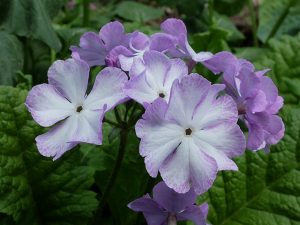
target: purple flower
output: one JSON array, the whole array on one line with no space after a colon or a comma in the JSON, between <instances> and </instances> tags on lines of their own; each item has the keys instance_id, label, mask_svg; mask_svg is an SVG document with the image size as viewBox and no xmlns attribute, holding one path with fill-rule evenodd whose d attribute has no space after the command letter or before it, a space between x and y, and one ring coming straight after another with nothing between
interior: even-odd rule
<instances>
[{"instance_id":1,"label":"purple flower","mask_svg":"<svg viewBox=\"0 0 300 225\"><path fill-rule=\"evenodd\" d=\"M278 95L278 89L270 78L263 75L269 70L257 71L256 73L254 66L248 61L241 59L237 59L234 55L229 52L222 52L217 54L212 58L203 63L215 73L219 73L223 72L223 81L226 86L226 92L233 97L237 104L240 119L244 121L249 131L247 144L247 148L254 150L264 149L268 151L270 145L278 143L284 134L284 125L281 118L276 115L283 105L283 98Z\"/></svg>"},{"instance_id":2,"label":"purple flower","mask_svg":"<svg viewBox=\"0 0 300 225\"><path fill-rule=\"evenodd\" d=\"M182 60L178 59L170 59L163 54L155 51L149 51L144 54L142 59L145 65L144 73L143 71L142 74L138 74L133 73L131 78L129 82L124 86L124 92L130 97L140 103L144 105L151 103L158 98L164 98L168 102L170 95L171 88L174 80L179 79L188 74L187 68L185 64Z\"/></svg>"},{"instance_id":3,"label":"purple flower","mask_svg":"<svg viewBox=\"0 0 300 225\"><path fill-rule=\"evenodd\" d=\"M108 65L122 68L123 71L128 71L131 76L135 74L139 74L143 72L145 68L145 65L143 59L144 54L149 51L153 50L163 52L170 47L172 43L168 38L166 42L164 37L160 37L152 36L149 37L143 33L139 32L134 32L129 39L129 47L121 46L121 45L114 48L108 55L106 59L108 63Z\"/></svg>"},{"instance_id":4,"label":"purple flower","mask_svg":"<svg viewBox=\"0 0 300 225\"><path fill-rule=\"evenodd\" d=\"M238 115L236 105L230 96L226 95L218 97L226 85L211 85L209 81L197 74L192 74L174 82L171 91L169 102L168 103L160 97L147 107L142 119L137 122L136 127L137 136L141 138L140 147L140 153L145 159L146 168L151 177L156 177L159 171L167 186L180 193L185 193L192 187L198 195L203 193L209 189L215 179L218 170L238 170L237 166L230 158L241 155L244 151L245 147L245 139L242 132L236 123L238 119Z\"/></svg>"},{"instance_id":5,"label":"purple flower","mask_svg":"<svg viewBox=\"0 0 300 225\"><path fill-rule=\"evenodd\" d=\"M85 62L74 59L69 59L65 61L58 60L49 68L48 75L49 84L41 84L32 88L27 97L26 102L26 106L31 113L34 120L42 126L47 127L54 125L47 133L40 135L36 138L37 145L39 152L43 155L57 159L65 152L71 149L81 142L90 143L100 145L102 142L102 119L105 112L127 99L122 90L124 85L127 80L126 75L119 68L107 68L103 70L97 75L94 86L87 97L86 94L89 76L89 67Z\"/></svg>"},{"instance_id":6,"label":"purple flower","mask_svg":"<svg viewBox=\"0 0 300 225\"><path fill-rule=\"evenodd\" d=\"M164 21L161 25L161 30L165 33L159 33L155 35L154 35L153 39L157 38L161 40L157 41L161 44L159 45L168 46L169 46L167 51L165 52L172 57L190 59L196 62L201 62L206 60L212 57L212 53L208 52L202 52L196 53L191 47L188 42L187 34L187 30L185 25L182 20L171 18ZM172 43L171 47L169 43L170 42Z\"/></svg>"},{"instance_id":7,"label":"purple flower","mask_svg":"<svg viewBox=\"0 0 300 225\"><path fill-rule=\"evenodd\" d=\"M184 194L180 194L169 188L168 188L164 182L159 182L153 189L153 200L148 194L143 197L136 200L132 202L128 205L129 208L137 212L143 212L148 225L176 225L178 221L182 221L189 220L193 221L197 225L206 225L206 219L208 212L208 205L205 203L199 206L195 205L196 197L197 197L194 191L192 190Z\"/></svg>"},{"instance_id":8,"label":"purple flower","mask_svg":"<svg viewBox=\"0 0 300 225\"><path fill-rule=\"evenodd\" d=\"M103 26L100 30L99 34L92 32L87 32L80 38L80 42L79 47L71 46L72 56L73 58L80 59L86 62L91 66L95 66L96 65L100 66L105 65L105 59L111 50L117 46L122 45L128 47L129 40L130 34L125 34L123 25L119 21L115 21L107 24Z\"/></svg>"}]
</instances>

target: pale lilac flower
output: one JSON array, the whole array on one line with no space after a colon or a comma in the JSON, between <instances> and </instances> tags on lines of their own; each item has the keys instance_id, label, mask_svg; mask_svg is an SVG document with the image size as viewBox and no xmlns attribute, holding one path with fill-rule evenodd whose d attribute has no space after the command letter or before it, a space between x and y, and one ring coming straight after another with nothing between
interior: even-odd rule
<instances>
[{"instance_id":1,"label":"pale lilac flower","mask_svg":"<svg viewBox=\"0 0 300 225\"><path fill-rule=\"evenodd\" d=\"M99 145L102 143L102 119L105 112L127 99L122 90L125 82L127 82L126 74L117 68L107 68L103 70L97 75L94 86L88 96L86 96L89 74L89 66L85 62L74 59L69 59L65 61L58 60L49 68L48 75L49 84L41 84L34 87L30 91L26 100L26 106L31 113L34 120L42 126L47 127L54 125L47 133L40 135L36 138L37 146L40 153L45 156L59 158L62 154L76 146L78 143L83 142Z\"/></svg>"},{"instance_id":2,"label":"pale lilac flower","mask_svg":"<svg viewBox=\"0 0 300 225\"><path fill-rule=\"evenodd\" d=\"M170 47L172 43L169 38L168 41L170 42L164 42L165 38L163 37L157 37L153 38L153 36L148 37L148 36L141 32L134 32L129 39L129 47L121 46L121 45L114 48L108 55L106 59L107 65L112 66L120 67L123 71L129 72L129 75L132 76L135 74L139 74L143 72L145 68L143 57L146 52L153 50L163 52Z\"/></svg>"},{"instance_id":3,"label":"pale lilac flower","mask_svg":"<svg viewBox=\"0 0 300 225\"><path fill-rule=\"evenodd\" d=\"M125 34L124 28L122 24L118 21L114 21L106 24L100 30L99 34L92 32L87 32L80 38L80 42L79 47L71 46L72 56L73 58L80 59L86 62L91 66L100 66L105 65L105 59L111 50L117 46L121 45L127 47L128 47L130 34Z\"/></svg>"},{"instance_id":4,"label":"pale lilac flower","mask_svg":"<svg viewBox=\"0 0 300 225\"><path fill-rule=\"evenodd\" d=\"M141 138L140 147L140 153L145 159L146 168L151 177L155 177L160 173L167 186L180 193L185 193L192 187L198 195L203 193L209 189L214 181L219 170L238 170L237 166L231 158L243 154L245 147L245 139L243 134L239 127L236 123L238 119L237 106L230 96L226 95L218 97L220 93L225 87L225 85L211 85L209 81L197 74L192 74L174 82L171 91L169 103L160 97L147 107L144 116L136 123L136 132L138 137Z\"/></svg>"},{"instance_id":5,"label":"pale lilac flower","mask_svg":"<svg viewBox=\"0 0 300 225\"><path fill-rule=\"evenodd\" d=\"M270 145L278 143L284 134L284 125L281 118L276 115L283 105L283 98L278 95L278 89L270 78L263 75L269 70L257 71L256 73L254 66L248 61L241 59L237 59L234 55L229 52L222 52L217 54L212 58L203 63L215 73L219 73L223 72L223 81L226 86L226 92L233 97L237 104L240 119L245 122L249 130L247 145L247 148L254 150L264 149L268 151Z\"/></svg>"},{"instance_id":6,"label":"pale lilac flower","mask_svg":"<svg viewBox=\"0 0 300 225\"><path fill-rule=\"evenodd\" d=\"M144 73L143 71L142 74L137 73L133 73L131 78L126 84L124 88L124 92L130 97L145 106L158 98L164 98L168 102L170 95L171 88L174 80L179 79L188 74L187 68L185 64L182 60L178 59L170 59L163 54L156 51L149 51L144 54L142 59L145 65Z\"/></svg>"},{"instance_id":7,"label":"pale lilac flower","mask_svg":"<svg viewBox=\"0 0 300 225\"><path fill-rule=\"evenodd\" d=\"M160 39L159 43L164 46L168 46L168 50L164 52L172 57L181 58L192 60L196 62L201 62L206 60L212 57L213 54L209 52L202 52L196 53L188 43L187 30L183 20L171 18L166 20L161 24L161 30L165 33L159 33L155 35L154 34L153 40L154 38L158 38ZM169 43L170 42L172 43L171 47Z\"/></svg>"},{"instance_id":8,"label":"pale lilac flower","mask_svg":"<svg viewBox=\"0 0 300 225\"><path fill-rule=\"evenodd\" d=\"M142 212L148 224L149 225L173 225L177 224L177 221L184 221L189 220L193 221L195 225L206 225L206 219L208 212L208 205L205 203L199 206L195 205L196 197L197 197L194 191L192 190L184 194L180 194L169 188L168 188L164 182L159 182L153 189L153 200L148 193L143 197L135 200L128 205L129 208L137 212Z\"/></svg>"}]
</instances>

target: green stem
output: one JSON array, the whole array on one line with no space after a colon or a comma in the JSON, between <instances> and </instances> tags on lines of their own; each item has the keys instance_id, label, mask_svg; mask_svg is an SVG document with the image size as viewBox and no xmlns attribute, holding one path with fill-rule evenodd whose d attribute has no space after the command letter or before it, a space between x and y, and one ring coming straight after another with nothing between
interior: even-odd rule
<instances>
[{"instance_id":1,"label":"green stem","mask_svg":"<svg viewBox=\"0 0 300 225\"><path fill-rule=\"evenodd\" d=\"M210 26L212 26L214 22L214 0L209 0L208 2L208 6L209 18Z\"/></svg>"},{"instance_id":2,"label":"green stem","mask_svg":"<svg viewBox=\"0 0 300 225\"><path fill-rule=\"evenodd\" d=\"M257 31L257 27L256 12L254 6L253 0L248 0L248 6L251 18L252 31L253 39L253 40L255 47L258 47Z\"/></svg>"},{"instance_id":3,"label":"green stem","mask_svg":"<svg viewBox=\"0 0 300 225\"><path fill-rule=\"evenodd\" d=\"M128 135L127 127L123 126L120 132L120 141L118 153L116 161L113 169L107 184L103 192L101 199L100 199L98 207L94 217L93 224L101 224L101 218L102 212L108 198L115 183L121 167L125 153Z\"/></svg>"},{"instance_id":4,"label":"green stem","mask_svg":"<svg viewBox=\"0 0 300 225\"><path fill-rule=\"evenodd\" d=\"M83 18L82 22L83 26L88 26L89 22L89 15L90 17L89 12L89 4L90 0L83 0Z\"/></svg>"},{"instance_id":5,"label":"green stem","mask_svg":"<svg viewBox=\"0 0 300 225\"><path fill-rule=\"evenodd\" d=\"M266 43L276 34L279 28L285 19L289 12L291 6L294 4L295 0L290 0L289 3L290 4L287 4L283 12L279 18L276 22L277 23L273 26L272 30L266 40Z\"/></svg>"}]
</instances>

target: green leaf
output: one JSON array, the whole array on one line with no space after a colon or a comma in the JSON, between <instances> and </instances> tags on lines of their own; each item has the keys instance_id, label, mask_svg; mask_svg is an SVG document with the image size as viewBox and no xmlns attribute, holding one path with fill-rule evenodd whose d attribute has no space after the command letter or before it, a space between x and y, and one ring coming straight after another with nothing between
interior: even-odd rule
<instances>
[{"instance_id":1,"label":"green leaf","mask_svg":"<svg viewBox=\"0 0 300 225\"><path fill-rule=\"evenodd\" d=\"M239 168L239 172L223 172L219 174L212 188L202 197L200 201L208 201L210 205L209 216L209 221L215 225L288 225L286 224L296 225L300 225L300 163L299 159L300 153L300 109L294 109L286 107L282 114L286 127L286 131L285 136L281 142L271 148L271 154L266 154L263 152L253 152L247 151L245 155L236 159L236 162Z\"/></svg>"},{"instance_id":2,"label":"green leaf","mask_svg":"<svg viewBox=\"0 0 300 225\"><path fill-rule=\"evenodd\" d=\"M8 34L0 31L0 50L1 48L0 55L0 84L9 85L13 85L13 81L15 80L17 70L22 70L24 61L23 60L23 50L21 42L13 35Z\"/></svg>"},{"instance_id":3,"label":"green leaf","mask_svg":"<svg viewBox=\"0 0 300 225\"><path fill-rule=\"evenodd\" d=\"M300 45L300 33L298 36L294 37L287 36L283 37L278 40L274 39L270 40L269 45L269 50L265 53L263 57L255 61L258 68L262 69L266 68L270 68L271 70L268 74L272 79L275 83L279 89L280 94L284 97L286 103L295 104L299 104L299 86L295 84L300 83L300 51L299 53Z\"/></svg>"},{"instance_id":4,"label":"green leaf","mask_svg":"<svg viewBox=\"0 0 300 225\"><path fill-rule=\"evenodd\" d=\"M123 1L117 5L115 10L115 14L127 20L137 22L148 22L146 21L157 19L163 16L164 12L163 9L158 8L154 8L150 6L145 5L141 3L128 1Z\"/></svg>"},{"instance_id":5,"label":"green leaf","mask_svg":"<svg viewBox=\"0 0 300 225\"><path fill-rule=\"evenodd\" d=\"M284 34L296 34L300 29L299 23L300 19L300 1L296 0L273 0L271 1L263 1L260 7L259 14L259 24L257 36L263 43L267 42L270 38L275 37L277 38L280 37Z\"/></svg>"},{"instance_id":6,"label":"green leaf","mask_svg":"<svg viewBox=\"0 0 300 225\"><path fill-rule=\"evenodd\" d=\"M40 133L41 129L30 119L24 104L27 91L11 87L0 86L0 154L1 158L0 165L0 224L17 225L17 224L28 225L80 225L87 224L87 221L91 216L97 205L96 194L89 190L93 182L93 177L94 171L81 163L82 155L79 150L74 150L68 153L62 158L54 162L50 159L47 159L39 154L35 146L34 141L35 136Z\"/></svg>"},{"instance_id":7,"label":"green leaf","mask_svg":"<svg viewBox=\"0 0 300 225\"><path fill-rule=\"evenodd\" d=\"M216 27L211 27L208 32L199 33L194 35L192 41L193 39L193 43L192 46L195 50L196 52L203 51L209 51L215 53L224 50L228 50L230 49L227 43L227 40L230 33L226 30L222 28Z\"/></svg>"},{"instance_id":8,"label":"green leaf","mask_svg":"<svg viewBox=\"0 0 300 225\"><path fill-rule=\"evenodd\" d=\"M215 1L214 7L215 8L213 9L222 14L225 14L229 16L232 16L240 12L243 8L247 2L247 0L242 0L244 1L238 0L217 0L219 1Z\"/></svg>"},{"instance_id":9,"label":"green leaf","mask_svg":"<svg viewBox=\"0 0 300 225\"><path fill-rule=\"evenodd\" d=\"M49 8L49 4L45 4L48 8L47 11L44 4L46 1L42 2L41 0L11 0L8 7L10 10L7 18L3 25L4 29L10 32L18 35L37 39L41 40L49 46L57 51L59 51L61 47L61 44L54 30L53 30L50 18L48 14L48 10L53 16L54 12Z\"/></svg>"}]
</instances>

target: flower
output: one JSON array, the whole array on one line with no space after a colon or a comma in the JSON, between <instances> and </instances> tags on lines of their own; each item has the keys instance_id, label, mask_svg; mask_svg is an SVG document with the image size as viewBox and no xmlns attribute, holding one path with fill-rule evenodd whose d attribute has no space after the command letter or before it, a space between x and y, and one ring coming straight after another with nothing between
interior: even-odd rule
<instances>
[{"instance_id":1,"label":"flower","mask_svg":"<svg viewBox=\"0 0 300 225\"><path fill-rule=\"evenodd\" d=\"M130 76L134 76L131 74L139 74L143 72L145 68L143 57L146 52L153 50L160 52L166 51L171 45L171 40L164 37L153 35L149 37L141 32L134 32L129 39L129 46L127 47L120 45L111 50L106 59L107 65L112 66L116 66L129 73Z\"/></svg>"},{"instance_id":2,"label":"flower","mask_svg":"<svg viewBox=\"0 0 300 225\"><path fill-rule=\"evenodd\" d=\"M105 65L105 59L111 50L117 46L122 45L128 47L130 34L125 34L123 25L119 21L116 21L105 24L100 30L99 34L92 32L88 32L82 35L80 42L79 47L71 46L72 56L73 58L80 59L84 61L90 65L88 66L100 66Z\"/></svg>"},{"instance_id":3,"label":"flower","mask_svg":"<svg viewBox=\"0 0 300 225\"><path fill-rule=\"evenodd\" d=\"M123 102L127 99L123 93L122 89L127 79L126 75L120 69L114 68L107 68L103 70L98 74L93 88L88 96L86 96L89 74L89 67L85 62L74 59L69 59L65 61L58 60L49 68L48 75L49 84L41 84L32 88L27 97L26 102L26 106L31 113L34 120L42 126L47 127L56 125L46 133L36 137L37 146L39 151L42 155L57 159L63 154L77 145L78 143L83 142L100 145L102 142L102 119L105 112L111 109L116 105Z\"/></svg>"},{"instance_id":4,"label":"flower","mask_svg":"<svg viewBox=\"0 0 300 225\"><path fill-rule=\"evenodd\" d=\"M209 189L215 179L218 170L238 170L237 166L230 158L241 155L244 151L245 147L245 139L242 132L236 123L238 119L238 115L236 105L230 96L226 95L218 97L220 93L225 87L223 84L211 85L209 81L197 74L192 74L179 80L175 80L172 87L169 102L168 103L160 97L147 107L143 117L136 123L136 132L138 137L141 138L140 147L140 153L145 159L146 168L151 177L156 177L159 171L167 186L180 193L185 193L192 187L198 195L203 193Z\"/></svg>"},{"instance_id":5,"label":"flower","mask_svg":"<svg viewBox=\"0 0 300 225\"><path fill-rule=\"evenodd\" d=\"M249 62L243 59L237 59L234 55L229 52L222 52L217 54L212 58L203 63L215 73L219 73L223 72L223 81L226 86L226 92L233 97L237 104L240 119L245 123L249 131L247 143L247 148L253 150L266 149L264 150L269 151L269 146L278 143L283 136L285 128L281 118L276 115L283 105L283 98L278 95L278 89L270 78L263 75L270 70L259 71L255 72L254 66Z\"/></svg>"},{"instance_id":6,"label":"flower","mask_svg":"<svg viewBox=\"0 0 300 225\"><path fill-rule=\"evenodd\" d=\"M202 52L196 53L191 47L188 42L187 34L187 30L183 20L171 18L166 20L161 24L161 29L164 33L158 33L153 37L155 38L159 38L160 40L161 45L169 45L170 47L165 52L172 57L180 58L191 59L196 62L201 62L206 60L212 57L213 54L209 52ZM168 42L172 42L172 45L168 44Z\"/></svg>"},{"instance_id":7,"label":"flower","mask_svg":"<svg viewBox=\"0 0 300 225\"><path fill-rule=\"evenodd\" d=\"M179 221L191 220L197 225L206 225L205 221L208 213L208 205L205 203L199 206L195 205L196 197L197 197L194 191L192 190L184 194L180 194L169 188L167 186L164 182L159 182L153 189L153 200L148 194L130 203L129 203L128 207L133 210L139 212L143 212L144 215L148 224L149 225L172 225Z\"/></svg>"},{"instance_id":8,"label":"flower","mask_svg":"<svg viewBox=\"0 0 300 225\"><path fill-rule=\"evenodd\" d=\"M131 78L129 82L127 82L124 88L124 93L133 99L145 106L158 98L164 98L168 102L170 95L171 88L174 80L179 79L188 74L187 68L185 64L182 60L178 59L170 59L163 54L155 51L148 51L143 55L143 59L145 66L144 72L140 73L133 73Z\"/></svg>"}]
</instances>

